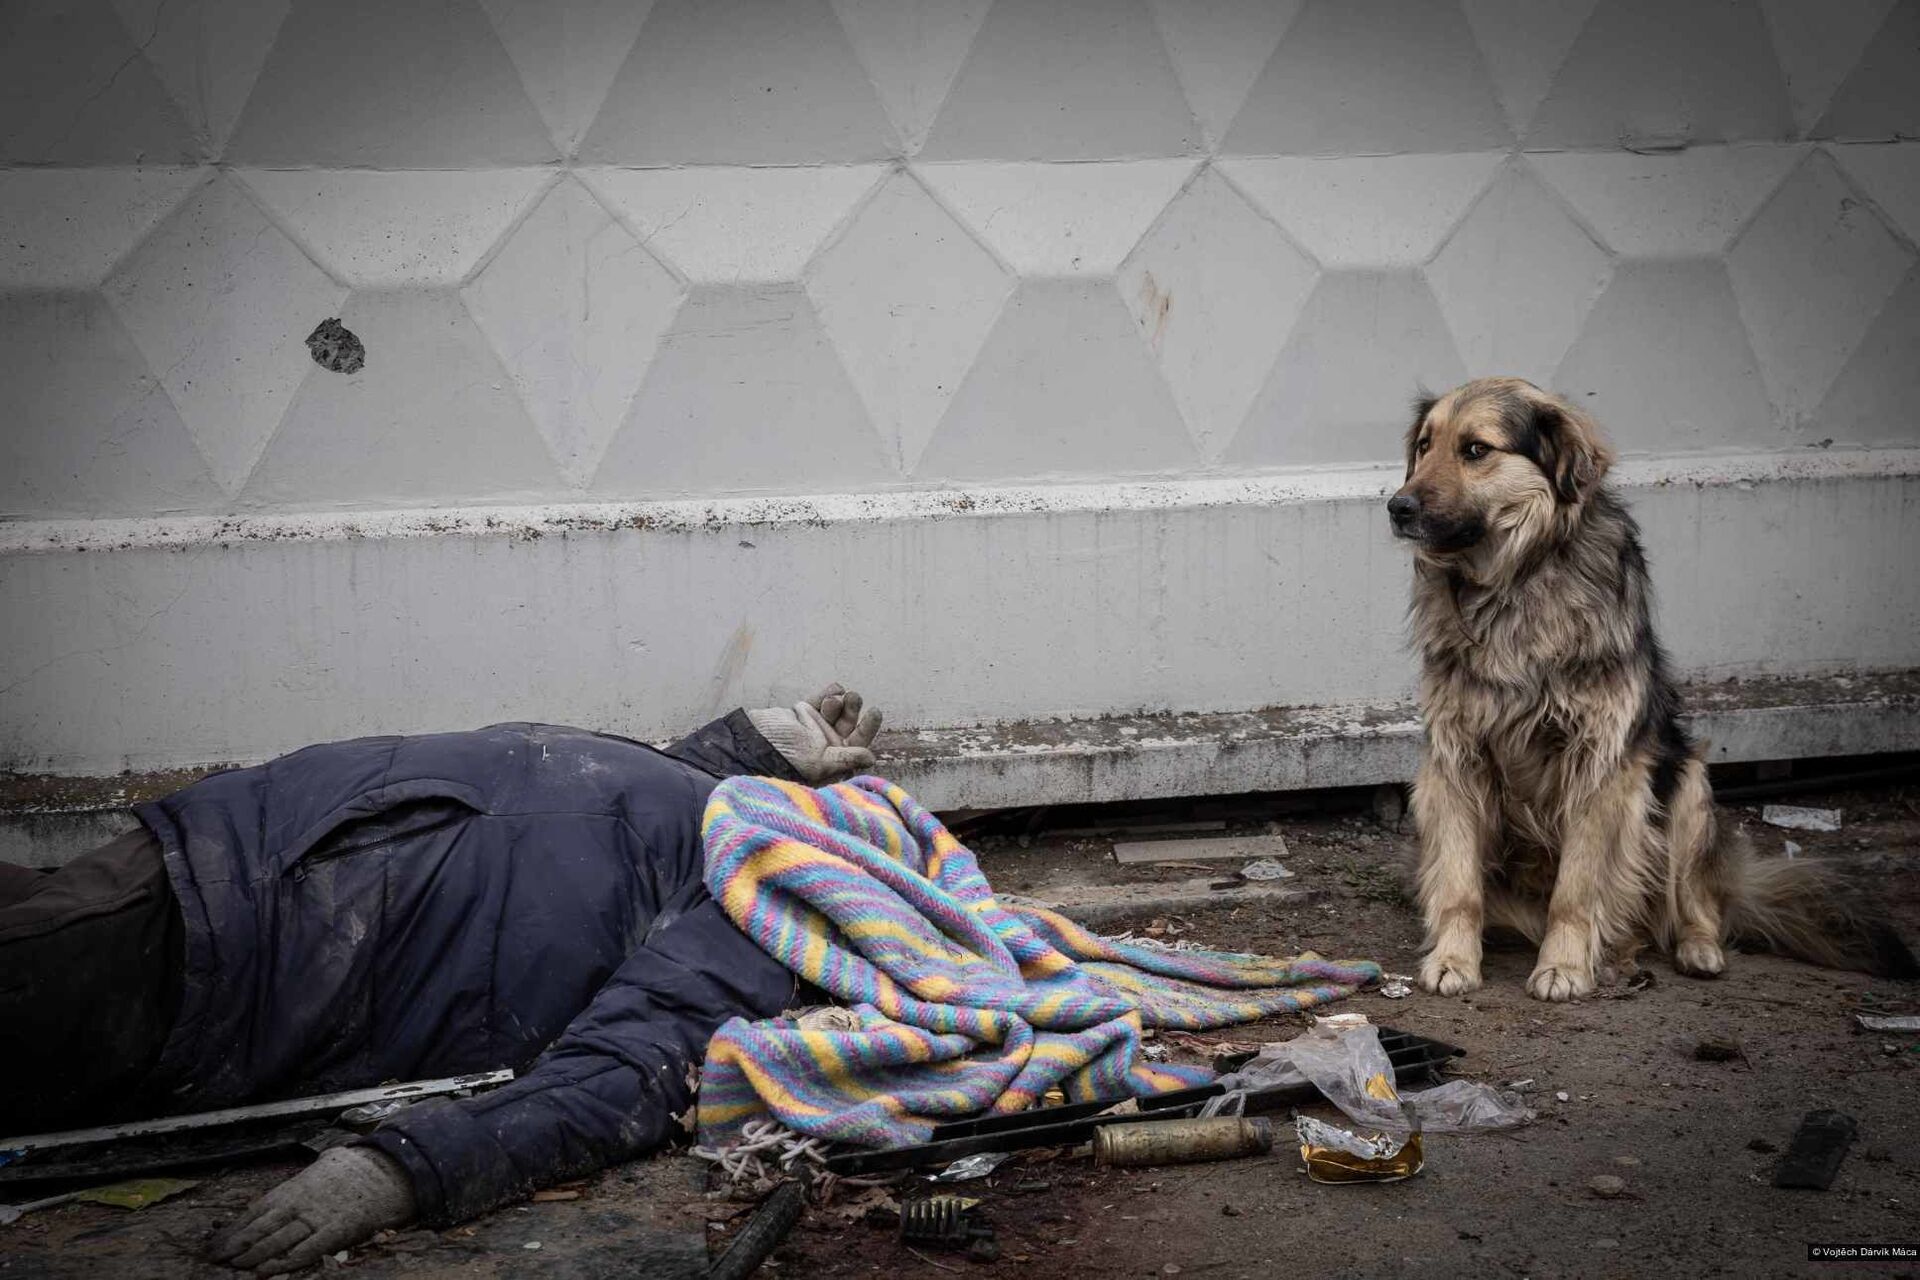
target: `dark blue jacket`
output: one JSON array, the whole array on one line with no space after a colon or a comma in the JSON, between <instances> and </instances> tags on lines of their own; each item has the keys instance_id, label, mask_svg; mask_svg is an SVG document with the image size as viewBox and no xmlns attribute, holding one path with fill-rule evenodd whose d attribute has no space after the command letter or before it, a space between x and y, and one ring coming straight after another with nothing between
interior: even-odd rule
<instances>
[{"instance_id":1,"label":"dark blue jacket","mask_svg":"<svg viewBox=\"0 0 1920 1280\"><path fill-rule=\"evenodd\" d=\"M472 1099L418 1104L366 1140L407 1168L424 1222L444 1225L642 1152L674 1134L710 1034L731 1015L771 1016L795 998L795 979L728 922L702 885L701 812L719 776L737 773L795 775L739 711L667 749L554 725L507 724L467 733L365 739L308 748L257 767L215 775L137 811L160 840L187 929L183 1005L154 1077L186 1110L509 1066L525 1073L510 1086Z\"/></svg>"}]
</instances>

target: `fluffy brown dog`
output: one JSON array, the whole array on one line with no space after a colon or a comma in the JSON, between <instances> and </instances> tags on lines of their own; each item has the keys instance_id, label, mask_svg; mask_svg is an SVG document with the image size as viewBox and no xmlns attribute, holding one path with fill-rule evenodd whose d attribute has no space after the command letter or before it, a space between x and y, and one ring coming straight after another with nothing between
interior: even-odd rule
<instances>
[{"instance_id":1,"label":"fluffy brown dog","mask_svg":"<svg viewBox=\"0 0 1920 1280\"><path fill-rule=\"evenodd\" d=\"M1417 890L1428 934L1420 979L1427 989L1452 996L1481 986L1482 932L1489 923L1517 929L1540 947L1527 989L1534 997L1561 1002L1589 994L1603 975L1650 942L1669 953L1679 971L1705 977L1722 972L1729 941L1756 942L1825 965L1911 977L1916 961L1890 926L1849 902L1831 868L1808 860L1757 859L1738 830L1717 826L1704 761L1678 720L1679 704L1651 624L1649 579L1636 524L1604 481L1612 458L1590 419L1567 402L1517 378L1481 379L1420 404L1407 438L1407 481L1388 503L1394 533L1415 545L1412 627L1423 664L1421 702L1428 743L1412 801L1422 843Z\"/></svg>"}]
</instances>

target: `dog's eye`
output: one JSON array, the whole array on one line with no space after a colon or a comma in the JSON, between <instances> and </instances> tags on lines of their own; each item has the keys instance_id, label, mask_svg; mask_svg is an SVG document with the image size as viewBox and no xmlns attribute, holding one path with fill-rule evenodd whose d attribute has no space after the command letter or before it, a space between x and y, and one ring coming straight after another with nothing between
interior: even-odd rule
<instances>
[{"instance_id":1,"label":"dog's eye","mask_svg":"<svg viewBox=\"0 0 1920 1280\"><path fill-rule=\"evenodd\" d=\"M1420 441L1416 449L1416 455L1423 455L1429 451L1432 443L1431 438L1427 438Z\"/></svg>"},{"instance_id":2,"label":"dog's eye","mask_svg":"<svg viewBox=\"0 0 1920 1280\"><path fill-rule=\"evenodd\" d=\"M1464 456L1471 460L1479 460L1488 456L1493 450L1483 442L1475 441L1466 445L1463 450Z\"/></svg>"}]
</instances>

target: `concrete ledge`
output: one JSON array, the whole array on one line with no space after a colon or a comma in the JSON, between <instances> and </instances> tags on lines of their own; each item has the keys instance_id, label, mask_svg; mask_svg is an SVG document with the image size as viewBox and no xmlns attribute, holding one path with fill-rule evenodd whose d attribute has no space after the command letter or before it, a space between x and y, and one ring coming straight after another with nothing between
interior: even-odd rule
<instances>
[{"instance_id":1,"label":"concrete ledge","mask_svg":"<svg viewBox=\"0 0 1920 1280\"><path fill-rule=\"evenodd\" d=\"M990 808L1037 803L1077 803L1378 784L1411 780L1418 763L1421 730L1411 702L1352 707L1282 708L1235 714L1123 717L889 735L884 759L887 773L934 808ZM1708 742L1713 763L1920 750L1920 672L1901 671L1817 678L1763 678L1692 685L1684 690L1694 735Z\"/></svg>"},{"instance_id":2,"label":"concrete ledge","mask_svg":"<svg viewBox=\"0 0 1920 1280\"><path fill-rule=\"evenodd\" d=\"M1290 708L1203 715L1158 715L1018 723L989 727L886 732L878 746L884 772L936 810L1115 801L1364 785L1410 780L1417 766L1421 731L1411 703ZM1764 678L1691 685L1685 689L1693 732L1709 742L1714 763L1920 751L1920 670L1811 678ZM124 827L120 812L133 803L169 792L213 770L206 768L131 773L105 778L0 774L0 858L52 865Z\"/></svg>"}]
</instances>

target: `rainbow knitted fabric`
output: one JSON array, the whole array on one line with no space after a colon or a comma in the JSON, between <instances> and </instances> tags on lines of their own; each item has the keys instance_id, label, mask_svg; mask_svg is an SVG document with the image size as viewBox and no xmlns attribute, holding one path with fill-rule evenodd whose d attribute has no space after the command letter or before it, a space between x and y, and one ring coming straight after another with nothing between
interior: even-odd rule
<instances>
[{"instance_id":1,"label":"rainbow knitted fabric","mask_svg":"<svg viewBox=\"0 0 1920 1280\"><path fill-rule=\"evenodd\" d=\"M1203 1030L1336 1000L1381 975L1376 964L1165 949L1100 938L1054 912L998 903L972 854L899 786L868 775L820 790L764 778L730 778L713 791L704 818L707 886L737 926L789 969L852 1006L860 1031L802 1030L793 1019L730 1020L711 1039L697 1103L702 1145L724 1150L748 1121L772 1116L794 1131L866 1148L924 1142L937 1122L979 1113L1022 1111L1057 1084L1073 1100L1154 1093L1207 1081L1210 1071L1147 1062L1139 1052L1143 1027Z\"/></svg>"}]
</instances>

